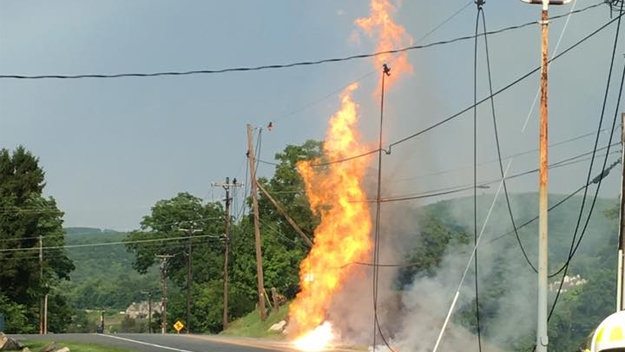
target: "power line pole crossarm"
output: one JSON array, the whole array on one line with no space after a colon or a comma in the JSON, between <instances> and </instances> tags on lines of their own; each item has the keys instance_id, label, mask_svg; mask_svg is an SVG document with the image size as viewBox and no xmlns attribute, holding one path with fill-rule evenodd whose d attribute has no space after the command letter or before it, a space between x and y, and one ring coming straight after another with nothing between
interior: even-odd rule
<instances>
[{"instance_id":1,"label":"power line pole crossarm","mask_svg":"<svg viewBox=\"0 0 625 352\"><path fill-rule=\"evenodd\" d=\"M223 325L222 329L224 330L228 327L229 319L229 267L230 237L230 204L231 206L230 188L243 186L243 184L237 183L236 177L231 184L229 177L226 177L226 182L217 184L213 183L212 187L223 187L226 193L225 204L225 242L224 265L224 274L223 285L224 289L223 304Z\"/></svg>"},{"instance_id":2,"label":"power line pole crossarm","mask_svg":"<svg viewBox=\"0 0 625 352\"><path fill-rule=\"evenodd\" d=\"M249 123L247 126L248 153L251 187L251 193L253 209L254 228L255 234L255 240L257 272L258 296L258 306L261 320L265 321L267 317L264 295L264 284L262 264L262 254L260 232L260 222L257 195L258 189L257 191L256 171L253 141L253 128Z\"/></svg>"}]
</instances>

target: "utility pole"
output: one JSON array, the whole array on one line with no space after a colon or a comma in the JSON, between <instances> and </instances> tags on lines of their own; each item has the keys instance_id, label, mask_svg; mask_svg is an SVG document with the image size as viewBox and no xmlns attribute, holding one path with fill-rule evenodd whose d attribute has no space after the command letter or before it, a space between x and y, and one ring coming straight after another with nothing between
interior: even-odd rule
<instances>
[{"instance_id":1,"label":"utility pole","mask_svg":"<svg viewBox=\"0 0 625 352\"><path fill-rule=\"evenodd\" d=\"M541 109L539 153L539 229L538 264L538 295L536 352L547 352L549 340L548 339L548 306L548 66L549 60L548 53L549 5L564 5L572 0L522 0L523 2L542 5L541 20L542 35L541 74Z\"/></svg>"},{"instance_id":2,"label":"utility pole","mask_svg":"<svg viewBox=\"0 0 625 352\"><path fill-rule=\"evenodd\" d=\"M140 293L144 294L147 294L148 296L148 333L152 333L151 323L152 313L152 292L150 291L143 291Z\"/></svg>"},{"instance_id":3,"label":"utility pole","mask_svg":"<svg viewBox=\"0 0 625 352\"><path fill-rule=\"evenodd\" d=\"M188 240L187 259L186 263L187 269L186 293L187 297L186 312L186 333L189 334L190 332L190 322L191 300L191 290L190 292L192 273L192 234L195 233L200 232L203 230L195 229L186 229L182 228L178 230L185 232L187 235Z\"/></svg>"},{"instance_id":4,"label":"utility pole","mask_svg":"<svg viewBox=\"0 0 625 352\"><path fill-rule=\"evenodd\" d=\"M623 298L624 294L625 270L624 271L625 253L625 199L624 195L625 189L625 168L624 164L625 160L625 138L625 114L622 114L622 132L621 139L622 147L621 164L622 172L620 202L620 231L618 253L617 291L617 311L621 311L624 310L625 302Z\"/></svg>"},{"instance_id":5,"label":"utility pole","mask_svg":"<svg viewBox=\"0 0 625 352\"><path fill-rule=\"evenodd\" d=\"M168 259L173 257L173 255L157 255L155 256L161 260L161 265L162 289L161 305L162 311L162 322L161 333L164 334L167 332L167 310L166 306L167 302L167 282L166 284L167 276L167 263Z\"/></svg>"},{"instance_id":6,"label":"utility pole","mask_svg":"<svg viewBox=\"0 0 625 352\"><path fill-rule=\"evenodd\" d=\"M40 286L43 287L43 239L41 235L39 235L39 258L40 276L39 280L40 282ZM39 322L39 334L42 335L44 334L44 301L43 297L40 297Z\"/></svg>"},{"instance_id":7,"label":"utility pole","mask_svg":"<svg viewBox=\"0 0 625 352\"><path fill-rule=\"evenodd\" d=\"M225 242L224 265L224 273L223 286L224 290L223 305L223 331L228 327L228 315L229 281L229 257L230 235L230 203L231 205L230 190L231 187L241 187L243 184L238 184L236 178L233 179L233 183L230 183L229 177L226 177L226 182L219 184L213 184L214 187L223 187L226 193L225 204Z\"/></svg>"},{"instance_id":8,"label":"utility pole","mask_svg":"<svg viewBox=\"0 0 625 352\"><path fill-rule=\"evenodd\" d=\"M247 124L248 155L251 184L251 194L253 207L254 217L255 242L256 252L257 271L258 297L258 304L261 320L265 321L267 317L264 295L264 285L262 263L262 254L260 234L260 225L259 212L257 198L257 185L253 140L253 129L251 125Z\"/></svg>"}]
</instances>

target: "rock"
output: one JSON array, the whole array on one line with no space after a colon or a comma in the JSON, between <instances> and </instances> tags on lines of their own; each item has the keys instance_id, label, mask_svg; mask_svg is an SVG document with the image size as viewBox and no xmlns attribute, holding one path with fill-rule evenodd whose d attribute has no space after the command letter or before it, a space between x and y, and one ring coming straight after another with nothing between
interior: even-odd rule
<instances>
[{"instance_id":1,"label":"rock","mask_svg":"<svg viewBox=\"0 0 625 352\"><path fill-rule=\"evenodd\" d=\"M18 341L12 338L7 336L0 332L0 351L17 351L21 350L24 346Z\"/></svg>"},{"instance_id":2,"label":"rock","mask_svg":"<svg viewBox=\"0 0 625 352\"><path fill-rule=\"evenodd\" d=\"M28 347L24 347L21 352L31 352L31 351Z\"/></svg>"},{"instance_id":3,"label":"rock","mask_svg":"<svg viewBox=\"0 0 625 352\"><path fill-rule=\"evenodd\" d=\"M59 349L54 352L70 352L70 349L68 347L64 347L64 348Z\"/></svg>"},{"instance_id":4,"label":"rock","mask_svg":"<svg viewBox=\"0 0 625 352\"><path fill-rule=\"evenodd\" d=\"M58 347L57 347L55 342L53 340L52 342L45 346L40 349L39 352L52 352L56 351Z\"/></svg>"},{"instance_id":5,"label":"rock","mask_svg":"<svg viewBox=\"0 0 625 352\"><path fill-rule=\"evenodd\" d=\"M283 330L286 324L286 322L287 321L283 320L277 323L272 325L269 329L269 331L274 331L278 332Z\"/></svg>"}]
</instances>

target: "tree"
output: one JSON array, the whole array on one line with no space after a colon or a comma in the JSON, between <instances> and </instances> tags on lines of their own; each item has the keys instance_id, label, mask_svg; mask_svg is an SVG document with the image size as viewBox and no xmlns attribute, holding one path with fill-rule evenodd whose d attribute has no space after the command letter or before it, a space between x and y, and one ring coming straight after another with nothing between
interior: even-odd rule
<instances>
[{"instance_id":1,"label":"tree","mask_svg":"<svg viewBox=\"0 0 625 352\"><path fill-rule=\"evenodd\" d=\"M181 316L186 312L186 289L188 244L192 245L192 299L193 305L191 321L200 323L191 325L192 331L218 331L221 327L221 322L209 321L204 316L207 310L219 311L218 306L204 306L216 300L220 293L214 290L210 291L216 297L212 299L204 299L207 292L194 288L198 286L203 287L207 285L211 287L222 284L223 270L224 240L223 236L225 216L223 206L219 203L203 204L201 199L187 193L180 193L172 199L158 201L152 208L151 214L142 218L141 229L131 232L125 241L127 249L136 256L132 266L142 274L159 261L156 255L173 255L167 262L168 279L174 282L179 290L173 290L168 293L168 315L172 317ZM145 288L135 288L140 291Z\"/></svg>"},{"instance_id":2,"label":"tree","mask_svg":"<svg viewBox=\"0 0 625 352\"><path fill-rule=\"evenodd\" d=\"M289 298L293 298L299 289L299 264L309 251L308 246L270 201L263 193L259 193L259 209L261 224L261 243L263 254L263 264L265 287L268 291L273 287ZM272 179L261 178L258 181L312 239L313 232L318 222L310 210L303 180L297 171L296 166L299 161L313 159L321 156L321 142L309 140L300 146L289 145L281 152L276 154L275 158L278 162ZM252 214L248 214L231 227L231 260L230 315L234 318L242 316L253 309L257 300L256 264L254 231Z\"/></svg>"},{"instance_id":3,"label":"tree","mask_svg":"<svg viewBox=\"0 0 625 352\"><path fill-rule=\"evenodd\" d=\"M37 330L41 298L62 280L67 279L74 266L63 248L64 242L64 231L62 227L62 212L58 209L55 200L51 197L45 199L42 195L44 187L44 172L38 164L39 160L21 146L11 153L5 149L0 150L0 225L0 251L0 293L6 303L22 313L7 316L8 325L14 329L8 332L32 332ZM62 330L66 324L67 310L61 305L50 305L50 316L55 315L55 328ZM41 236L44 247L53 247L44 251L41 276L38 258L39 237ZM26 323L20 322L20 326L13 324L12 319L26 319Z\"/></svg>"}]
</instances>

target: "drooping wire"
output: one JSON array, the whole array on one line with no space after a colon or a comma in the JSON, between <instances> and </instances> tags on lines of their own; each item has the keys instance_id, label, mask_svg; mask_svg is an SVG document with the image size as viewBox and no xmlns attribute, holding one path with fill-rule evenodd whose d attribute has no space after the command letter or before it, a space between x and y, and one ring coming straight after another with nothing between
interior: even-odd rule
<instances>
[{"instance_id":1,"label":"drooping wire","mask_svg":"<svg viewBox=\"0 0 625 352\"><path fill-rule=\"evenodd\" d=\"M515 221L512 209L506 179L505 181L504 169L498 130L497 119L493 94L492 76L490 62L490 56L488 44L488 36L484 36L486 61L489 87L489 93L491 97L490 101L495 139L500 173L502 179L505 198L508 212L515 236L520 249L525 260L532 270L537 273L538 271L529 258L527 253L521 241ZM485 33L487 28L484 14L482 14L482 20L483 30Z\"/></svg>"},{"instance_id":2,"label":"drooping wire","mask_svg":"<svg viewBox=\"0 0 625 352\"><path fill-rule=\"evenodd\" d=\"M620 33L621 17L620 15L618 18L612 53L605 90L598 129L596 133L592 156L587 174L586 183L590 182L592 171L594 164L595 157L599 142L601 129L605 115L609 93L617 46ZM588 193L587 188L584 192L572 240L567 260L565 264L557 271L558 273L562 271L564 267L568 264L576 242L576 240L584 210ZM590 217L591 213L587 215ZM611 142L611 136L610 138L610 144ZM612 137L613 130L611 134Z\"/></svg>"},{"instance_id":3,"label":"drooping wire","mask_svg":"<svg viewBox=\"0 0 625 352\"><path fill-rule=\"evenodd\" d=\"M478 236L478 227L477 220L478 208L477 191L478 187L477 180L478 151L477 142L478 135L477 130L477 92L478 82L477 78L478 62L478 44L479 22L480 17L483 13L483 0L476 0L477 8L475 27L474 55L473 76L473 106L474 104L473 113L473 227L475 252L474 253L474 265L475 279L474 283L475 295L475 305L476 327L478 346L478 352L482 351L480 315L479 296L479 281L478 258L478 250L477 246Z\"/></svg>"},{"instance_id":4,"label":"drooping wire","mask_svg":"<svg viewBox=\"0 0 625 352\"><path fill-rule=\"evenodd\" d=\"M571 261L580 245L586 232L591 217L594 209L603 178L599 178L592 202L581 233L576 244L575 241L581 218L587 192L587 189L585 189L581 207L577 222L568 257L565 263L562 267L556 274L564 271L557 293L548 316L548 321L553 314L557 305L561 292ZM623 2L621 2L614 42L611 60L604 98L598 130L601 129L602 124L606 108L611 79L618 41L620 33L621 19L623 15ZM623 69L616 106L609 139L610 144L612 141L616 126L616 122L618 118L618 111L625 81L625 65ZM608 143L608 149L602 165L602 174L606 173L606 168L610 145ZM595 157L595 152L593 152L586 183L590 182L590 176ZM598 131L595 143L595 149L597 148L599 137L599 131Z\"/></svg>"}]
</instances>

